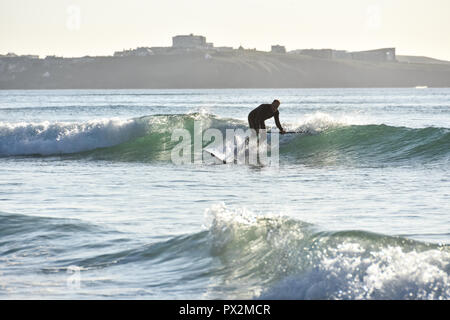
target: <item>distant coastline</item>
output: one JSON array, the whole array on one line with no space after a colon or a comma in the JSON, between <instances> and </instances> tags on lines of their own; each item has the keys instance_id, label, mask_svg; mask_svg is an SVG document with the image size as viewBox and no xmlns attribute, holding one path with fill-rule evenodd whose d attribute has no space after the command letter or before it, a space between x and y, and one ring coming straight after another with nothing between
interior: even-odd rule
<instances>
[{"instance_id":1,"label":"distant coastline","mask_svg":"<svg viewBox=\"0 0 450 320\"><path fill-rule=\"evenodd\" d=\"M49 56L42 58L35 56L0 55L0 89L113 89L190 88L318 88L381 87L450 87L450 62L426 57L402 56L395 55L395 48L391 48L352 53L328 49L317 50L311 49L286 52L283 46L272 46L272 52L265 52L240 48L236 49L225 47L214 48L205 38L203 47L194 47L140 48L118 52L111 56L68 58ZM186 36L178 41L186 41ZM390 61L385 59L386 54Z\"/></svg>"}]
</instances>

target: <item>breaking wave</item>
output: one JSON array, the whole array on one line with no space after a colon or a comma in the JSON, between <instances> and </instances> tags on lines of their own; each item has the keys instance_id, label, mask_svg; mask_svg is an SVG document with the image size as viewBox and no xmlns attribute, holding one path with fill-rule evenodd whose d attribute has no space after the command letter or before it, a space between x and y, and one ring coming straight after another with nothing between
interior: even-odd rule
<instances>
[{"instance_id":1,"label":"breaking wave","mask_svg":"<svg viewBox=\"0 0 450 320\"><path fill-rule=\"evenodd\" d=\"M97 160L137 161L170 160L170 151L178 142L171 141L172 129L181 128L194 132L194 121L201 121L203 129L215 128L225 132L226 128L237 129L247 129L246 123L240 120L220 118L211 114L193 113L174 115L155 115L126 120L111 119L74 123L0 123L0 156L40 156L69 155ZM299 133L282 136L280 142L280 156L289 162L310 164L325 163L343 163L392 162L418 160L425 162L434 161L448 161L450 157L450 129L437 127L418 128L396 127L385 125L350 125L336 120L325 114L317 114L296 126L291 126L291 130Z\"/></svg>"},{"instance_id":2,"label":"breaking wave","mask_svg":"<svg viewBox=\"0 0 450 320\"><path fill-rule=\"evenodd\" d=\"M257 214L244 208L236 208L218 204L205 211L206 223L203 231L174 236L143 245L128 241L126 246L118 246L125 235L72 219L59 219L6 214L0 214L3 223L0 232L5 241L14 241L11 237L24 237L41 250L46 247L46 242L83 234L86 244L78 241L66 243L62 251L71 250L76 253L69 258L63 254L55 254L57 248L43 254L51 257L52 264L47 263L43 273L64 273L74 264L84 272L82 277L88 277L90 273L107 272L108 268L119 268L147 271L164 269L159 278L160 283L152 284L164 287L171 286L196 287L208 299L365 299L402 299L450 300L450 246L420 242L409 239L355 230L332 232L318 230L317 226L278 214ZM99 232L108 235L112 240L104 239L101 244L91 235ZM21 250L31 251L30 245L14 248L14 254L21 256ZM0 259L7 258L13 251L7 250L0 253ZM182 274L174 283L173 274ZM88 254L83 254L88 248L95 248Z\"/></svg>"}]
</instances>

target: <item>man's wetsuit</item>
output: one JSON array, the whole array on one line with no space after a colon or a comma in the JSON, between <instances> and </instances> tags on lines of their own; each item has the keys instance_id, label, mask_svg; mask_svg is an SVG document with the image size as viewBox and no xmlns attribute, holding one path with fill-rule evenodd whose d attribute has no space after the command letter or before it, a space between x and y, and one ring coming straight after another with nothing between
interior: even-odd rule
<instances>
[{"instance_id":1,"label":"man's wetsuit","mask_svg":"<svg viewBox=\"0 0 450 320\"><path fill-rule=\"evenodd\" d=\"M261 129L266 129L265 124L265 120L270 119L268 118L274 117L276 125L280 131L284 131L280 123L279 118L279 112L277 109L274 113L271 104L263 104L253 110L249 113L248 118L249 125L251 129L255 129L257 132Z\"/></svg>"}]
</instances>

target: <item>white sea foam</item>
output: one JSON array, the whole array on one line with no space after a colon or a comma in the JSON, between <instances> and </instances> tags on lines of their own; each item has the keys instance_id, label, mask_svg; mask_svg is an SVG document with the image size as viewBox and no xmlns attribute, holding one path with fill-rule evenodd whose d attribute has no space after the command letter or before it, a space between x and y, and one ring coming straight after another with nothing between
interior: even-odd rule
<instances>
[{"instance_id":1,"label":"white sea foam","mask_svg":"<svg viewBox=\"0 0 450 320\"><path fill-rule=\"evenodd\" d=\"M312 225L286 217L270 214L256 214L245 208L229 208L222 204L207 209L208 227L212 236L211 241L213 251L215 255L225 256L237 264L230 266L233 270L253 270L252 280L247 280L253 291L259 292L255 297L263 299L450 299L450 254L448 247L426 246L422 243L358 231L351 231L344 234L317 233ZM232 279L239 282L240 277L238 272L234 271Z\"/></svg>"},{"instance_id":2,"label":"white sea foam","mask_svg":"<svg viewBox=\"0 0 450 320\"><path fill-rule=\"evenodd\" d=\"M344 242L325 254L317 252L319 258L312 269L295 275L288 276L261 294L259 298L266 299L386 299L402 300L407 299L441 300L450 298L450 277L447 270L450 264L450 254L436 249L432 249L425 251L408 251L398 246L381 247L371 252L369 257L365 255L367 249L363 248L360 243L351 242Z\"/></svg>"}]
</instances>

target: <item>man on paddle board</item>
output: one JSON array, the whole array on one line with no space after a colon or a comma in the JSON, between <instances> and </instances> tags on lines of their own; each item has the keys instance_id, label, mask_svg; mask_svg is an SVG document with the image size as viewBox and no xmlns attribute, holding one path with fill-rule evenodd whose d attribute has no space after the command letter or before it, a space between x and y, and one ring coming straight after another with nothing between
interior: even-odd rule
<instances>
[{"instance_id":1,"label":"man on paddle board","mask_svg":"<svg viewBox=\"0 0 450 320\"><path fill-rule=\"evenodd\" d=\"M279 113L278 109L280 105L280 100L275 100L270 104L262 104L250 112L248 116L249 127L256 130L257 133L261 129L266 129L265 120L269 119L274 117L275 123L279 130L281 134L287 133L283 129L279 120Z\"/></svg>"}]
</instances>

